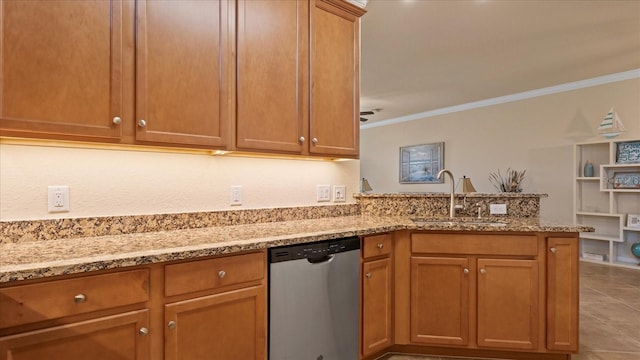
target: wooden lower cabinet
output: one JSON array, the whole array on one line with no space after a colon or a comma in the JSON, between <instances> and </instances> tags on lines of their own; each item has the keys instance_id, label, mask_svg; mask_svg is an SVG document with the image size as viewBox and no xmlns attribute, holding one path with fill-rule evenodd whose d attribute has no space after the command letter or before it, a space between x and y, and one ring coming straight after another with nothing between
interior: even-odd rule
<instances>
[{"instance_id":1,"label":"wooden lower cabinet","mask_svg":"<svg viewBox=\"0 0 640 360\"><path fill-rule=\"evenodd\" d=\"M149 338L148 334L149 310L140 310L100 318L27 332L0 338L0 360L40 360L44 359L85 360L149 360Z\"/></svg>"},{"instance_id":2,"label":"wooden lower cabinet","mask_svg":"<svg viewBox=\"0 0 640 360\"><path fill-rule=\"evenodd\" d=\"M369 261L364 263L362 268L364 276L362 280L362 322L367 326L363 326L361 331L362 343L362 355L365 356L374 353L392 345L392 306L391 302L392 296L392 263L390 258L385 258L377 260Z\"/></svg>"},{"instance_id":3,"label":"wooden lower cabinet","mask_svg":"<svg viewBox=\"0 0 640 360\"><path fill-rule=\"evenodd\" d=\"M537 349L538 320L538 293L537 260L505 259L477 259L477 275L472 274L471 267L475 259L464 257L411 257L411 342L435 345L452 345L463 346L476 345L480 348L525 349ZM469 342L472 324L477 324L474 332L478 335L474 342ZM476 281L477 295L472 294L471 281ZM476 314L476 319L471 319L470 313Z\"/></svg>"},{"instance_id":4,"label":"wooden lower cabinet","mask_svg":"<svg viewBox=\"0 0 640 360\"><path fill-rule=\"evenodd\" d=\"M470 278L468 258L438 257L411 257L411 341L418 343L467 346L469 342Z\"/></svg>"},{"instance_id":5,"label":"wooden lower cabinet","mask_svg":"<svg viewBox=\"0 0 640 360\"><path fill-rule=\"evenodd\" d=\"M22 284L0 284L0 360L149 360L197 360L204 359L245 360L267 360L267 319L266 250L163 264L156 264L124 270L115 270L82 276L65 276Z\"/></svg>"},{"instance_id":6,"label":"wooden lower cabinet","mask_svg":"<svg viewBox=\"0 0 640 360\"><path fill-rule=\"evenodd\" d=\"M394 236L393 321L393 342L388 351L432 355L526 359L569 359L578 349L579 290L578 283L578 233L490 233L418 231L397 231ZM379 352L362 355L367 360L383 355ZM363 329L371 325L363 323Z\"/></svg>"},{"instance_id":7,"label":"wooden lower cabinet","mask_svg":"<svg viewBox=\"0 0 640 360\"><path fill-rule=\"evenodd\" d=\"M579 300L579 288L578 284L579 268L578 239L569 237L548 237L547 242L547 315L546 321L547 341L547 348L552 350L578 352Z\"/></svg>"},{"instance_id":8,"label":"wooden lower cabinet","mask_svg":"<svg viewBox=\"0 0 640 360\"><path fill-rule=\"evenodd\" d=\"M371 356L388 348L393 344L393 234L385 233L363 237L361 255L362 259L361 276L361 316L360 339L360 357Z\"/></svg>"},{"instance_id":9,"label":"wooden lower cabinet","mask_svg":"<svg viewBox=\"0 0 640 360\"><path fill-rule=\"evenodd\" d=\"M165 332L165 360L194 360L211 358L214 353L215 358L233 360L266 359L267 320L266 299L266 291L265 286L261 285L183 301L165 305L165 321L167 325Z\"/></svg>"},{"instance_id":10,"label":"wooden lower cabinet","mask_svg":"<svg viewBox=\"0 0 640 360\"><path fill-rule=\"evenodd\" d=\"M477 302L477 341L478 347L484 347L508 349L536 350L538 343L538 260L506 259L478 259Z\"/></svg>"}]
</instances>

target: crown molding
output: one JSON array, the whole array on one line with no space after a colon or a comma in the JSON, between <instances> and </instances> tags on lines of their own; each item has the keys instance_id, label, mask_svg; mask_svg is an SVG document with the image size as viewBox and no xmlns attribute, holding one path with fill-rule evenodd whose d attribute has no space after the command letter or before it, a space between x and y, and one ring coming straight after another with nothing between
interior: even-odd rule
<instances>
[{"instance_id":1,"label":"crown molding","mask_svg":"<svg viewBox=\"0 0 640 360\"><path fill-rule=\"evenodd\" d=\"M640 78L640 68L632 70L593 78L529 91L473 102L442 108L404 116L361 125L359 129L366 129L390 125L432 117L447 114L501 104L548 95L601 85L616 82L632 79Z\"/></svg>"}]
</instances>

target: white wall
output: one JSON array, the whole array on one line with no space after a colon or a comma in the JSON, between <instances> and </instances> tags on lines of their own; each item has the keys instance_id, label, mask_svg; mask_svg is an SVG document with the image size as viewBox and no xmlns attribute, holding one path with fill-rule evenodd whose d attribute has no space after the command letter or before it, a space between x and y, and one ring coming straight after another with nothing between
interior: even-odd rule
<instances>
[{"instance_id":1,"label":"white wall","mask_svg":"<svg viewBox=\"0 0 640 360\"><path fill-rule=\"evenodd\" d=\"M118 150L84 149L0 144L0 221L101 216L175 213L232 209L328 205L328 203L316 203L316 184L347 185L348 202L355 202L350 194L358 192L359 180L359 161L355 160L336 162L303 160L246 158L177 153L158 153ZM47 189L48 185L69 185L71 212L54 214L47 213ZM243 206L229 206L229 185L243 185Z\"/></svg>"},{"instance_id":2,"label":"white wall","mask_svg":"<svg viewBox=\"0 0 640 360\"><path fill-rule=\"evenodd\" d=\"M626 134L615 139L640 138L640 79L634 79L555 94L391 125L361 130L361 175L369 180L375 192L436 192L449 191L451 184L399 184L399 147L445 141L445 168L452 170L457 181L464 175L471 178L476 189L480 192L496 192L488 179L488 174L499 169L503 172L509 167L527 171L523 188L525 192L549 194L549 198L542 201L541 217L570 223L572 219L573 165L573 144L577 142L604 140L597 133L597 127L609 109L614 106L627 130Z\"/></svg>"}]
</instances>

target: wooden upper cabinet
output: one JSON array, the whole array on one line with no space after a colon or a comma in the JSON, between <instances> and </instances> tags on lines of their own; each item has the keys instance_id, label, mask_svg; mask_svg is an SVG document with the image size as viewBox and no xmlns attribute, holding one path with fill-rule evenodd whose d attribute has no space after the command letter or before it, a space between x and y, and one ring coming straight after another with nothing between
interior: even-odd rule
<instances>
[{"instance_id":1,"label":"wooden upper cabinet","mask_svg":"<svg viewBox=\"0 0 640 360\"><path fill-rule=\"evenodd\" d=\"M119 139L122 133L122 125L117 118L122 117L123 98L122 55L123 50L122 31L122 1L63 1L31 0L27 1L0 1L0 18L1 70L0 79L0 134L4 136L55 137L72 137L111 139Z\"/></svg>"},{"instance_id":2,"label":"wooden upper cabinet","mask_svg":"<svg viewBox=\"0 0 640 360\"><path fill-rule=\"evenodd\" d=\"M237 105L236 144L238 149L330 156L358 157L359 144L359 16L365 13L363 9L341 0L254 1L250 0L238 0L237 46Z\"/></svg>"},{"instance_id":3,"label":"wooden upper cabinet","mask_svg":"<svg viewBox=\"0 0 640 360\"><path fill-rule=\"evenodd\" d=\"M312 0L313 5L311 10L310 23L310 77L311 81L310 104L310 141L309 150L310 154L357 157L359 153L359 122L360 24L359 17L364 14L364 10L345 2L334 0Z\"/></svg>"},{"instance_id":4,"label":"wooden upper cabinet","mask_svg":"<svg viewBox=\"0 0 640 360\"><path fill-rule=\"evenodd\" d=\"M272 151L294 153L302 153L306 143L308 120L308 0L284 1L270 1L238 0L237 45L237 125L236 144L239 149Z\"/></svg>"},{"instance_id":5,"label":"wooden upper cabinet","mask_svg":"<svg viewBox=\"0 0 640 360\"><path fill-rule=\"evenodd\" d=\"M136 86L136 140L178 144L224 147L228 140L230 82L229 53L230 42L229 21L233 13L233 4L226 0L187 0L183 1L137 1Z\"/></svg>"}]
</instances>

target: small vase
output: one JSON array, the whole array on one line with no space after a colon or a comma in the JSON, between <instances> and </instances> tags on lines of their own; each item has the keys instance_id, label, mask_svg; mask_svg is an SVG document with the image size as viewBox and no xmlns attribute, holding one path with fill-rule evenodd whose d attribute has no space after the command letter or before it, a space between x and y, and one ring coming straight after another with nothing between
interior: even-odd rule
<instances>
[{"instance_id":1,"label":"small vase","mask_svg":"<svg viewBox=\"0 0 640 360\"><path fill-rule=\"evenodd\" d=\"M583 172L583 176L586 177L593 177L594 175L594 168L592 163L588 160L587 160L584 166Z\"/></svg>"}]
</instances>

